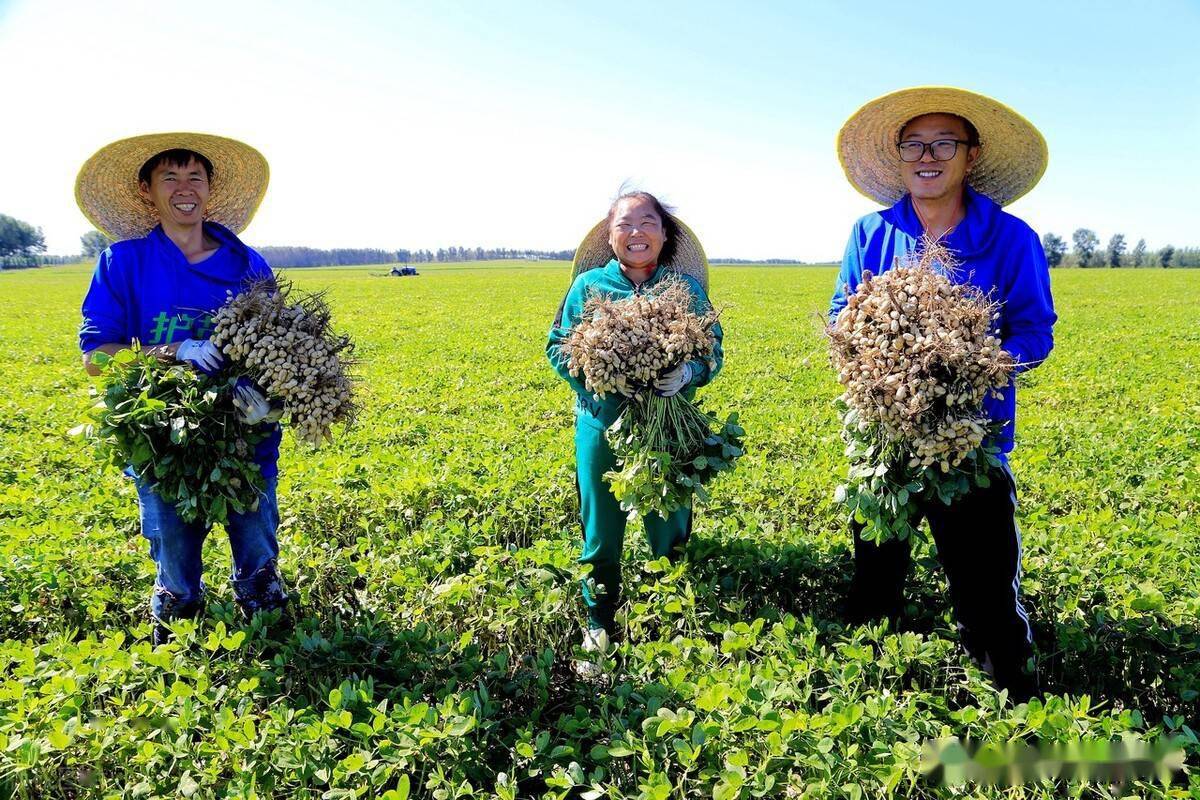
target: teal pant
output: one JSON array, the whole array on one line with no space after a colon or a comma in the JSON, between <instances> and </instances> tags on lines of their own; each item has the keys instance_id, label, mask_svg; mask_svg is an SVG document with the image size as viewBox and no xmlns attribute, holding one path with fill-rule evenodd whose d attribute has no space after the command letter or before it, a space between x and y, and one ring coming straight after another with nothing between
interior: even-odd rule
<instances>
[{"instance_id":1,"label":"teal pant","mask_svg":"<svg viewBox=\"0 0 1200 800\"><path fill-rule=\"evenodd\" d=\"M591 578L600 590L594 592L586 579L583 584L583 596L588 609L590 627L612 630L615 612L620 596L620 566L627 516L603 479L603 474L615 467L615 458L605 439L605 428L601 422L589 416L579 415L576 419L575 443L576 447L576 467L584 540L580 563L592 565ZM650 550L654 557L673 556L689 537L692 523L692 509L682 507L665 520L655 514L642 518Z\"/></svg>"}]
</instances>

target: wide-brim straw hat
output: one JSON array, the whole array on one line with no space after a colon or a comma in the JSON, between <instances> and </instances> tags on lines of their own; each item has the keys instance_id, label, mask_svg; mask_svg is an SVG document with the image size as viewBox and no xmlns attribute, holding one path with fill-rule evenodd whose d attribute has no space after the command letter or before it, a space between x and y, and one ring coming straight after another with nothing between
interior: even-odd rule
<instances>
[{"instance_id":1,"label":"wide-brim straw hat","mask_svg":"<svg viewBox=\"0 0 1200 800\"><path fill-rule=\"evenodd\" d=\"M264 197L269 180L269 165L261 153L251 146L229 138L199 133L179 132L141 135L116 141L102 148L84 163L77 176L75 190L76 200L85 217L99 230L114 241L143 237L159 223L158 212L139 193L138 172L151 157L170 149L187 149L204 155L213 164L213 174L210 178L210 195L204 218L218 223L239 234L250 222Z\"/></svg>"},{"instance_id":2,"label":"wide-brim straw hat","mask_svg":"<svg viewBox=\"0 0 1200 800\"><path fill-rule=\"evenodd\" d=\"M1044 137L1028 120L1009 107L989 97L955 87L925 86L899 90L870 101L853 114L842 127L837 138L838 155L848 180L862 194L886 206L896 203L907 191L902 181L897 144L902 127L913 118L930 113L954 114L969 120L978 130L981 146L977 160L966 177L968 184L1003 207L1026 194L1037 184L1047 168L1048 150Z\"/></svg>"},{"instance_id":3,"label":"wide-brim straw hat","mask_svg":"<svg viewBox=\"0 0 1200 800\"><path fill-rule=\"evenodd\" d=\"M664 262L658 266L694 277L707 294L709 288L708 275L708 259L695 233L679 219L672 216L679 228L679 234L675 244L675 252L670 262ZM576 250L573 263L572 280L582 273L598 267L603 267L616 257L609 243L608 220L604 219L597 223L587 234Z\"/></svg>"}]
</instances>

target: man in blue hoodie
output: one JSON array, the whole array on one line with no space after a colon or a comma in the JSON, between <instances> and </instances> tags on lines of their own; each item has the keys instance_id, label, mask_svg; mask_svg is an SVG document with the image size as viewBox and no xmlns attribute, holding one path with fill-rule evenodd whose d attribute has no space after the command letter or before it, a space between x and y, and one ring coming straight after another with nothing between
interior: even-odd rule
<instances>
[{"instance_id":1,"label":"man in blue hoodie","mask_svg":"<svg viewBox=\"0 0 1200 800\"><path fill-rule=\"evenodd\" d=\"M240 241L234 231L245 227L266 190L266 162L257 151L237 141L197 134L156 134L123 140L101 150L84 165L77 181L77 197L86 216L111 239L119 240L101 254L83 305L79 340L87 372L97 375L94 353L115 353L136 341L148 351L210 373L222 367L223 355L210 341L213 313L225 302L228 292L238 293L249 280L272 279L272 271L260 255ZM285 607L288 597L278 573L276 478L279 440L278 411L252 384L238 386L233 400L243 423L271 425L270 435L257 446L255 457L266 483L256 510L231 515L227 527L234 563L232 585L236 599L246 613ZM184 524L172 504L162 500L143 477L133 475L138 490L143 536L148 540L157 575L151 601L156 645L169 637L168 621L197 616L203 605L201 552L208 530L198 523Z\"/></svg>"},{"instance_id":2,"label":"man in blue hoodie","mask_svg":"<svg viewBox=\"0 0 1200 800\"><path fill-rule=\"evenodd\" d=\"M850 235L829 313L835 320L867 270L878 275L919 248L923 237L944 243L961 263L952 278L972 284L1002 304L997 328L1004 349L1015 358L1018 374L1044 362L1053 346L1054 313L1047 263L1037 234L1024 222L1000 208L1030 190L1044 171L1047 157L1044 139L1030 123L1003 105L974 93L942 87L900 90L866 105L847 122L839 136L839 154L848 177L859 191L889 207L859 219ZM1005 425L998 439L1004 473L988 487L975 489L952 505L930 504L923 509L946 575L963 645L1016 703L1039 692L1029 616L1020 599L1022 541L1015 517L1017 491L1007 461L1015 443L1016 387L1011 383L1000 395L985 402L986 414ZM903 588L910 564L909 541L890 540L881 545L864 540L858 527L854 528L855 575L850 598L850 615L858 622L887 616L896 625L903 607Z\"/></svg>"}]
</instances>

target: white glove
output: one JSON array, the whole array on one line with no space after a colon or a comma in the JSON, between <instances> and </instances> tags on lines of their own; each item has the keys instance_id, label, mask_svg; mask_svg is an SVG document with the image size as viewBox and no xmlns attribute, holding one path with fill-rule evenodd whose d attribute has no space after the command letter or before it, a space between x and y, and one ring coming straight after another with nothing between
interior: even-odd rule
<instances>
[{"instance_id":1,"label":"white glove","mask_svg":"<svg viewBox=\"0 0 1200 800\"><path fill-rule=\"evenodd\" d=\"M585 652L592 653L607 654L610 649L610 639L606 630L602 628L592 629L588 628L583 632L582 648Z\"/></svg>"},{"instance_id":2,"label":"white glove","mask_svg":"<svg viewBox=\"0 0 1200 800\"><path fill-rule=\"evenodd\" d=\"M181 362L186 362L206 373L212 373L218 371L224 363L224 358L219 348L209 340L187 339L180 343L176 352L176 359Z\"/></svg>"},{"instance_id":3,"label":"white glove","mask_svg":"<svg viewBox=\"0 0 1200 800\"><path fill-rule=\"evenodd\" d=\"M692 376L692 369L687 361L680 364L655 379L654 383L656 391L660 396L669 397L675 395L690 383Z\"/></svg>"},{"instance_id":4,"label":"white glove","mask_svg":"<svg viewBox=\"0 0 1200 800\"><path fill-rule=\"evenodd\" d=\"M271 405L264 395L252 387L243 385L234 389L233 403L239 413L239 420L246 425L256 425L268 419L272 411Z\"/></svg>"}]
</instances>

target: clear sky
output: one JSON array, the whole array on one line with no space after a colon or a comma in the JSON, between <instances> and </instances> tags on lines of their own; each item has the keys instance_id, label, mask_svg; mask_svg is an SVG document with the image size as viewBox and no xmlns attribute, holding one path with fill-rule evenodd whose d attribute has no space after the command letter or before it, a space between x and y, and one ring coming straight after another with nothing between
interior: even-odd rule
<instances>
[{"instance_id":1,"label":"clear sky","mask_svg":"<svg viewBox=\"0 0 1200 800\"><path fill-rule=\"evenodd\" d=\"M42 227L51 253L73 253L89 226L73 202L73 180L82 161L111 140L152 131L193 130L233 136L260 148L272 165L272 181L263 207L243 237L251 244L432 248L453 245L563 249L575 246L626 179L663 196L698 233L710 255L753 258L788 257L811 261L839 258L853 219L877 208L847 185L833 149L837 129L861 103L896 88L924 84L953 84L994 96L1033 120L1049 141L1050 166L1038 188L1009 208L1039 230L1067 236L1081 226L1158 246L1200 245L1200 2L1193 0L1131 2L755 2L424 2L209 0L205 2L0 0L0 103L0 211Z\"/></svg>"}]
</instances>

